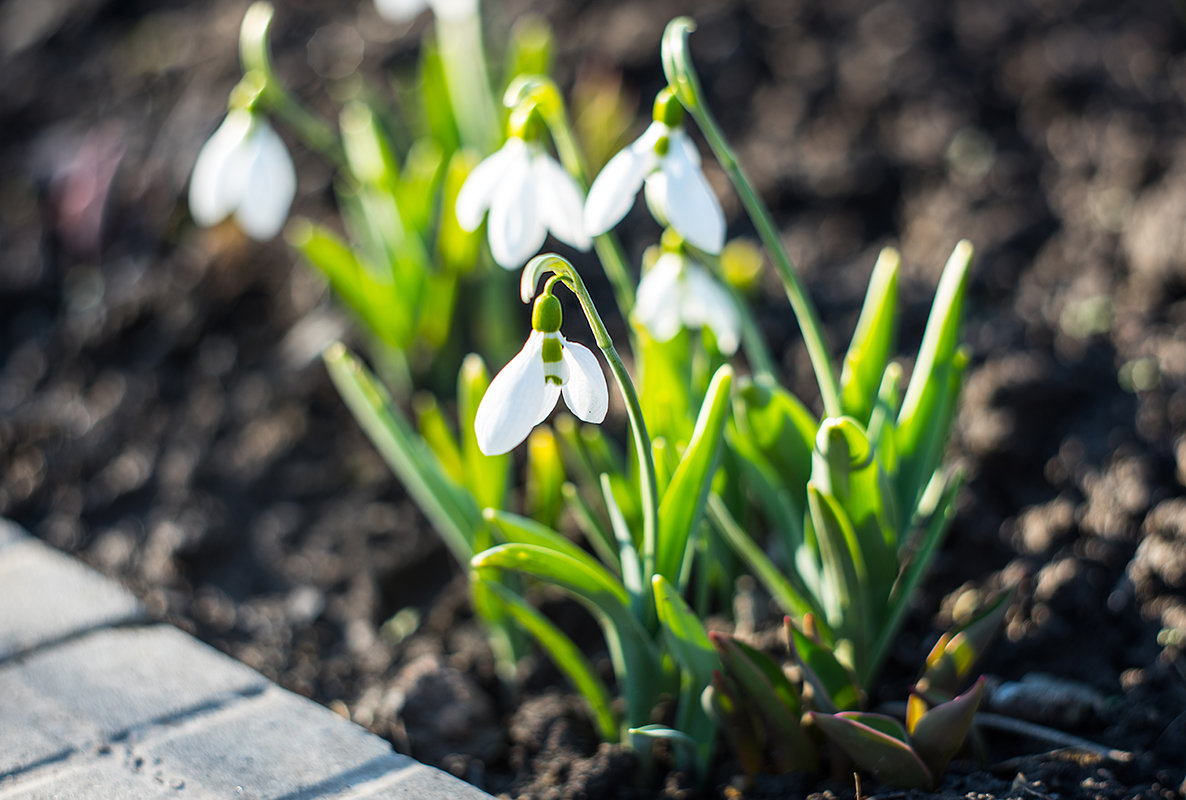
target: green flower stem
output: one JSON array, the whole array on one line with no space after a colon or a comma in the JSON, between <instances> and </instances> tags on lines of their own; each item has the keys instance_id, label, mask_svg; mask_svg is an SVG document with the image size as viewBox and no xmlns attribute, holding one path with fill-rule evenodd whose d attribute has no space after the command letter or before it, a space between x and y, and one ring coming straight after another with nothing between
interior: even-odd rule
<instances>
[{"instance_id":1,"label":"green flower stem","mask_svg":"<svg viewBox=\"0 0 1186 800\"><path fill-rule=\"evenodd\" d=\"M587 165L568 116L562 96L554 82L546 76L520 76L508 87L503 103L511 108L525 102L533 103L548 127L561 162L583 190L587 191L589 186ZM620 315L626 320L633 307L635 298L635 283L626 265L626 255L616 235L612 231L593 237L593 246L604 271L611 284Z\"/></svg>"},{"instance_id":2,"label":"green flower stem","mask_svg":"<svg viewBox=\"0 0 1186 800\"><path fill-rule=\"evenodd\" d=\"M633 383L593 302L580 276L570 263L556 254L542 254L532 259L524 268L520 295L527 301L534 295L534 289L540 275L546 271L554 272L577 297L598 345L605 357L625 403L639 464L643 519L643 575L649 577L655 573L657 542L658 493L653 455L638 396Z\"/></svg>"},{"instance_id":3,"label":"green flower stem","mask_svg":"<svg viewBox=\"0 0 1186 800\"><path fill-rule=\"evenodd\" d=\"M320 152L338 167L344 165L345 161L337 133L333 127L303 106L295 97L288 92L274 72L268 52L268 35L274 12L272 4L262 1L251 4L244 17L240 32L240 56L244 72L258 74L262 84L258 99L269 110L282 119L311 147Z\"/></svg>"},{"instance_id":4,"label":"green flower stem","mask_svg":"<svg viewBox=\"0 0 1186 800\"><path fill-rule=\"evenodd\" d=\"M784 284L787 296L798 321L818 382L826 414L833 417L841 414L838 383L822 332L822 326L815 308L798 277L794 266L782 243L777 229L768 210L742 169L735 154L703 99L703 92L687 51L687 36L695 27L695 23L688 17L679 17L669 23L663 37L662 52L664 70L671 89L696 120L719 163L729 176L760 236L771 255L772 261Z\"/></svg>"}]
</instances>

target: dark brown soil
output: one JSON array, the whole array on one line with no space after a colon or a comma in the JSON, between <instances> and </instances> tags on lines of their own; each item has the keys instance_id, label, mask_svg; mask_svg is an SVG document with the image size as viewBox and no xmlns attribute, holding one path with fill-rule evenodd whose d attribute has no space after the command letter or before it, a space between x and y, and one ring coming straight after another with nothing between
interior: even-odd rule
<instances>
[{"instance_id":1,"label":"dark brown soil","mask_svg":"<svg viewBox=\"0 0 1186 800\"><path fill-rule=\"evenodd\" d=\"M906 263L902 349L916 347L933 285L952 244L966 236L979 248L965 336L974 354L952 453L968 478L953 531L888 667L882 702L899 701L921 658L954 611L997 587L1017 588L1003 639L982 665L997 688L990 706L1132 754L1131 760L1092 756L1045 741L984 729L982 763L958 762L938 792L943 798L1180 798L1186 760L1186 340L1186 25L1169 0L1132 4L1103 0L768 0L662 3L538 3L558 32L561 81L584 69L620 70L643 110L660 83L657 42L667 18L687 11L700 22L692 46L720 116L779 221L839 351L848 337L877 248L899 243ZM631 755L595 740L580 705L544 660L523 663L518 683L501 689L457 568L346 413L314 354L345 322L320 285L279 242L255 246L227 230L196 231L183 205L188 171L237 77L234 40L244 1L46 0L5 5L0 34L0 512L131 587L152 610L291 688L348 714L409 752L510 798L694 797L679 775L642 790ZM379 23L369 2L281 2L274 41L279 69L301 95L331 111L318 75L338 69L319 42L365 43L364 74L410 62L416 35ZM762 778L747 786L723 760L704 797L853 797L852 779ZM779 347L791 385L811 398L809 370L789 314L773 290L759 320ZM328 218L328 169L298 148L299 213ZM749 232L722 173L711 173L738 235ZM551 608L597 647L594 624L561 603ZM903 796L865 780L864 794ZM508 17L490 10L496 38Z\"/></svg>"}]
</instances>

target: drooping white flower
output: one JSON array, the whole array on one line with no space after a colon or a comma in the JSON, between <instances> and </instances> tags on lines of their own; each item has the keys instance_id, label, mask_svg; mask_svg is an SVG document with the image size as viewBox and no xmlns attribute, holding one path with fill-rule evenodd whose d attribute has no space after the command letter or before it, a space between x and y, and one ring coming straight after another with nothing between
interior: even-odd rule
<instances>
[{"instance_id":1,"label":"drooping white flower","mask_svg":"<svg viewBox=\"0 0 1186 800\"><path fill-rule=\"evenodd\" d=\"M608 409L608 386L596 357L586 346L566 340L559 332L559 300L547 293L538 299L533 317L533 330L521 351L495 376L482 399L475 416L475 432L480 450L487 455L507 453L527 438L533 428L545 420L562 396L572 413L584 422L599 423L604 420ZM546 312L541 314L541 300Z\"/></svg>"},{"instance_id":2,"label":"drooping white flower","mask_svg":"<svg viewBox=\"0 0 1186 800\"><path fill-rule=\"evenodd\" d=\"M213 226L232 216L244 233L257 240L270 239L282 229L295 194L296 176L294 165L285 145L266 120L245 109L232 109L219 127L201 148L192 173L188 198L191 215L200 226Z\"/></svg>"},{"instance_id":3,"label":"drooping white flower","mask_svg":"<svg viewBox=\"0 0 1186 800\"><path fill-rule=\"evenodd\" d=\"M494 259L506 269L517 269L540 250L549 231L559 239L580 250L588 250L592 243L584 228L582 212L583 202L581 190L571 176L536 142L512 135L500 149L482 161L468 177L458 196L455 210L458 222L467 231L476 231L489 209L488 239Z\"/></svg>"},{"instance_id":4,"label":"drooping white flower","mask_svg":"<svg viewBox=\"0 0 1186 800\"><path fill-rule=\"evenodd\" d=\"M634 317L657 341L668 341L684 328L695 329L706 327L712 330L721 353L732 355L740 344L740 319L737 306L728 291L702 266L679 252L668 251L663 253L643 276L638 288Z\"/></svg>"},{"instance_id":5,"label":"drooping white flower","mask_svg":"<svg viewBox=\"0 0 1186 800\"><path fill-rule=\"evenodd\" d=\"M719 253L724 245L725 223L722 209L701 169L699 152L681 125L675 122L681 115L670 111L672 101L665 100L662 93L656 103L655 120L639 138L610 159L590 188L585 207L584 221L586 230L593 236L606 232L620 221L633 205L636 195L644 185L648 205L662 224L669 225L697 248L713 254Z\"/></svg>"},{"instance_id":6,"label":"drooping white flower","mask_svg":"<svg viewBox=\"0 0 1186 800\"><path fill-rule=\"evenodd\" d=\"M477 12L477 0L375 0L376 9L383 18L395 23L404 22L413 18L427 8L431 8L437 16L448 20L475 16Z\"/></svg>"}]
</instances>

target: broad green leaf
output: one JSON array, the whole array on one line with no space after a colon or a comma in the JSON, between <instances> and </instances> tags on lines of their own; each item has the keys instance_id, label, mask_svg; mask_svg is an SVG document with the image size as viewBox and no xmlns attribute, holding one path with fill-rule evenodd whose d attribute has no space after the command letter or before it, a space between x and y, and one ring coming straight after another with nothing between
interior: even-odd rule
<instances>
[{"instance_id":1,"label":"broad green leaf","mask_svg":"<svg viewBox=\"0 0 1186 800\"><path fill-rule=\"evenodd\" d=\"M448 153L454 152L459 146L458 126L454 116L444 70L439 49L431 39L426 38L421 41L421 59L420 66L419 95L423 108L423 116L428 125L428 131L433 139Z\"/></svg>"},{"instance_id":2,"label":"broad green leaf","mask_svg":"<svg viewBox=\"0 0 1186 800\"><path fill-rule=\"evenodd\" d=\"M821 562L825 581L833 593L825 600L826 620L836 637L838 652L847 639L852 653L839 653L858 675L863 675L867 649L872 643L870 639L869 599L866 594L869 574L862 549L852 524L843 508L834 497L823 493L809 483L808 490L808 504L811 522L819 544Z\"/></svg>"},{"instance_id":3,"label":"broad green leaf","mask_svg":"<svg viewBox=\"0 0 1186 800\"><path fill-rule=\"evenodd\" d=\"M804 506L796 504L792 494L767 458L755 446L751 439L738 435L735 424L726 429L726 440L736 457L730 460L729 469L740 476L740 480L752 495L754 500L765 516L767 523L772 526L783 549L782 557L790 564L796 552L805 545L803 518L805 510Z\"/></svg>"},{"instance_id":4,"label":"broad green leaf","mask_svg":"<svg viewBox=\"0 0 1186 800\"><path fill-rule=\"evenodd\" d=\"M709 513L717 529L732 548L750 567L766 589L785 611L800 617L811 612L819 613L816 603L802 586L797 586L792 582L798 578L795 572L784 573L769 558L762 549L737 522L719 497L710 497L708 503Z\"/></svg>"},{"instance_id":5,"label":"broad green leaf","mask_svg":"<svg viewBox=\"0 0 1186 800\"><path fill-rule=\"evenodd\" d=\"M620 574L620 566L617 546L613 535L582 495L576 485L567 481L562 487L562 492L566 506L586 539L603 564L613 572Z\"/></svg>"},{"instance_id":6,"label":"broad green leaf","mask_svg":"<svg viewBox=\"0 0 1186 800\"><path fill-rule=\"evenodd\" d=\"M420 435L433 452L444 472L456 483L465 483L465 472L460 448L443 414L435 397L426 392L419 392L413 398L413 409L416 415Z\"/></svg>"},{"instance_id":7,"label":"broad green leaf","mask_svg":"<svg viewBox=\"0 0 1186 800\"><path fill-rule=\"evenodd\" d=\"M610 476L603 473L600 480L603 498L609 515L610 525L616 544L622 582L630 596L636 615L642 618L650 604L643 571L642 560L637 550L631 530L617 503Z\"/></svg>"},{"instance_id":8,"label":"broad green leaf","mask_svg":"<svg viewBox=\"0 0 1186 800\"><path fill-rule=\"evenodd\" d=\"M958 349L964 298L973 251L969 242L961 241L956 246L943 271L926 327L918 356L898 415L896 445L902 463L900 496L903 509L912 508L917 495L933 470L933 464L929 468L937 428L948 422L939 412L951 388ZM945 441L946 429L938 434Z\"/></svg>"},{"instance_id":9,"label":"broad green leaf","mask_svg":"<svg viewBox=\"0 0 1186 800\"><path fill-rule=\"evenodd\" d=\"M579 562L593 572L604 571L604 567L595 560L590 554L558 532L533 519L493 508L485 508L484 517L503 537L507 542L532 545L555 551ZM606 577L614 583L612 576L607 573Z\"/></svg>"},{"instance_id":10,"label":"broad green leaf","mask_svg":"<svg viewBox=\"0 0 1186 800\"><path fill-rule=\"evenodd\" d=\"M721 665L702 623L669 581L656 574L652 578L655 605L664 643L682 671L678 705L676 715L676 727L690 734L695 747L692 752L697 770L706 770L711 759L712 745L716 730L716 724L700 703L702 693L711 682L714 670Z\"/></svg>"},{"instance_id":11,"label":"broad green leaf","mask_svg":"<svg viewBox=\"0 0 1186 800\"><path fill-rule=\"evenodd\" d=\"M898 276L901 259L897 251L890 247L882 250L874 268L860 316L849 348L844 358L841 376L841 406L844 413L864 425L868 423L875 403L894 339Z\"/></svg>"},{"instance_id":12,"label":"broad green leaf","mask_svg":"<svg viewBox=\"0 0 1186 800\"><path fill-rule=\"evenodd\" d=\"M422 137L413 142L407 154L402 172L393 188L399 207L403 211L408 227L423 234L430 230L435 215L437 199L437 189L443 177L446 164L445 155L440 146L430 138Z\"/></svg>"},{"instance_id":13,"label":"broad green leaf","mask_svg":"<svg viewBox=\"0 0 1186 800\"><path fill-rule=\"evenodd\" d=\"M469 492L448 479L433 455L418 437L386 391L368 370L339 342L324 350L323 357L330 375L345 403L377 449L440 534L460 563L467 564L472 556L476 531L483 523L477 503Z\"/></svg>"},{"instance_id":14,"label":"broad green leaf","mask_svg":"<svg viewBox=\"0 0 1186 800\"><path fill-rule=\"evenodd\" d=\"M915 751L934 776L939 776L963 744L971 725L984 693L985 680L982 676L971 689L950 701L934 706L918 717L910 727L911 740Z\"/></svg>"},{"instance_id":15,"label":"broad green leaf","mask_svg":"<svg viewBox=\"0 0 1186 800\"><path fill-rule=\"evenodd\" d=\"M757 663L770 661L765 655L751 648L745 648L731 636L715 633L711 637L719 655L723 670L740 689L740 701L750 708L750 713L761 720L765 750L771 758L777 771L786 772L797 770L814 771L818 765L816 748L800 724L800 703L791 686L776 665Z\"/></svg>"},{"instance_id":16,"label":"broad green leaf","mask_svg":"<svg viewBox=\"0 0 1186 800\"><path fill-rule=\"evenodd\" d=\"M861 426L851 417L825 419L821 424L813 457L812 485L835 499L851 523L861 555L855 562L864 565L866 572L863 576L865 595L869 600L870 627L879 627L884 607L898 573L897 552L897 517L894 492L881 468L875 453Z\"/></svg>"},{"instance_id":17,"label":"broad green leaf","mask_svg":"<svg viewBox=\"0 0 1186 800\"><path fill-rule=\"evenodd\" d=\"M377 280L369 268L359 261L352 249L334 233L323 227L304 219L294 219L286 228L286 238L289 244L299 251L308 263L320 272L329 282L333 290L384 343L399 348L405 347L411 337L413 320L410 311L401 304L390 283Z\"/></svg>"},{"instance_id":18,"label":"broad green leaf","mask_svg":"<svg viewBox=\"0 0 1186 800\"><path fill-rule=\"evenodd\" d=\"M810 476L812 465L812 453L819 422L801 402L783 388L770 381L742 381L736 396L734 414L736 420L738 436L748 438L759 452L765 455L782 479L796 504L805 508L804 488Z\"/></svg>"},{"instance_id":19,"label":"broad green leaf","mask_svg":"<svg viewBox=\"0 0 1186 800\"><path fill-rule=\"evenodd\" d=\"M954 512L954 499L962 482L957 477L948 484L936 510L927 521L926 525L908 545L910 549L889 599L886 621L882 626L872 650L871 674L875 674L886 655L903 621L918 588L925 576L951 523Z\"/></svg>"},{"instance_id":20,"label":"broad green leaf","mask_svg":"<svg viewBox=\"0 0 1186 800\"><path fill-rule=\"evenodd\" d=\"M932 789L934 779L928 769L905 741L906 737L899 723L891 718L877 715L843 712L834 715L810 712L811 719L828 738L838 746L859 766L868 770L881 780L903 789Z\"/></svg>"},{"instance_id":21,"label":"broad green leaf","mask_svg":"<svg viewBox=\"0 0 1186 800\"><path fill-rule=\"evenodd\" d=\"M465 482L483 508L503 508L505 502L511 455L486 456L478 446L474 424L478 406L490 383L489 373L482 358L476 354L469 354L463 360L458 376L457 393L458 401L458 424L466 478Z\"/></svg>"},{"instance_id":22,"label":"broad green leaf","mask_svg":"<svg viewBox=\"0 0 1186 800\"><path fill-rule=\"evenodd\" d=\"M672 446L688 441L692 429L692 399L689 392L692 379L692 373L688 332L682 331L668 341L658 342L639 324L634 327L639 349L638 368L640 375L638 386L639 400L647 430L652 439L663 438Z\"/></svg>"},{"instance_id":23,"label":"broad green leaf","mask_svg":"<svg viewBox=\"0 0 1186 800\"><path fill-rule=\"evenodd\" d=\"M699 414L694 431L680 463L669 483L660 503L656 565L656 571L669 580L679 582L689 540L699 524L718 460L724 426L729 412L729 401L733 372L731 367L726 365L718 369L712 380Z\"/></svg>"},{"instance_id":24,"label":"broad green leaf","mask_svg":"<svg viewBox=\"0 0 1186 800\"><path fill-rule=\"evenodd\" d=\"M463 274L472 271L477 263L481 251L482 231L464 231L457 220L455 210L457 197L469 174L479 162L471 151L459 151L452 156L446 168L442 188L440 219L438 238L438 248L441 264L445 272Z\"/></svg>"},{"instance_id":25,"label":"broad green leaf","mask_svg":"<svg viewBox=\"0 0 1186 800\"><path fill-rule=\"evenodd\" d=\"M528 437L527 462L526 505L533 517L552 528L556 526L564 501L562 489L566 479L562 457L554 434L548 426L536 426Z\"/></svg>"},{"instance_id":26,"label":"broad green leaf","mask_svg":"<svg viewBox=\"0 0 1186 800\"><path fill-rule=\"evenodd\" d=\"M497 596L510 614L523 628L534 636L560 670L564 672L574 687L589 705L599 734L605 741L614 741L618 736L618 724L612 708L612 701L610 693L588 660L567 635L515 593L498 582L479 579L478 583Z\"/></svg>"},{"instance_id":27,"label":"broad green leaf","mask_svg":"<svg viewBox=\"0 0 1186 800\"><path fill-rule=\"evenodd\" d=\"M387 137L374 113L365 103L355 100L347 103L342 109L339 120L346 161L351 173L363 185L377 187L389 193L395 193L399 178L399 169Z\"/></svg>"},{"instance_id":28,"label":"broad green leaf","mask_svg":"<svg viewBox=\"0 0 1186 800\"><path fill-rule=\"evenodd\" d=\"M801 666L807 679L815 690L815 704L827 711L852 709L860 706L860 693L849 671L824 644L809 636L787 616L785 623L788 643L793 657ZM810 617L806 617L804 622L810 622Z\"/></svg>"}]
</instances>

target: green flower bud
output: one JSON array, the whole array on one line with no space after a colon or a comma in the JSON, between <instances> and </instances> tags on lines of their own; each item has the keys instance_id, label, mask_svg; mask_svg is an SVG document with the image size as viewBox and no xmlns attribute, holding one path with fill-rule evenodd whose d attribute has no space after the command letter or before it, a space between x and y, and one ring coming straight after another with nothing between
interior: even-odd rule
<instances>
[{"instance_id":1,"label":"green flower bud","mask_svg":"<svg viewBox=\"0 0 1186 800\"><path fill-rule=\"evenodd\" d=\"M670 127L675 127L683 123L684 108L669 87L665 87L658 94L653 105L653 119Z\"/></svg>"},{"instance_id":2,"label":"green flower bud","mask_svg":"<svg viewBox=\"0 0 1186 800\"><path fill-rule=\"evenodd\" d=\"M532 322L533 330L545 333L554 333L560 330L562 319L562 309L560 301L553 295L549 293L544 293L537 298L533 307Z\"/></svg>"}]
</instances>

